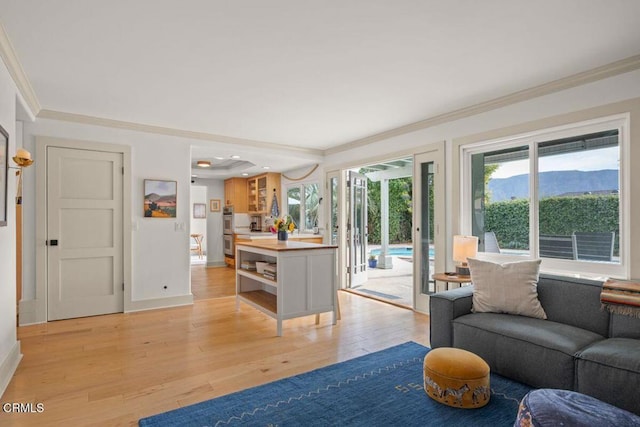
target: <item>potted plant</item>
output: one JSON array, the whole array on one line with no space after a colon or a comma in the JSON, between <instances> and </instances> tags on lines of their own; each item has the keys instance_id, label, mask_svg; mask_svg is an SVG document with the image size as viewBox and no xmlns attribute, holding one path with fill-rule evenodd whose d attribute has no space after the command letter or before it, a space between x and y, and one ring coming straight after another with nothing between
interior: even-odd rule
<instances>
[{"instance_id":1,"label":"potted plant","mask_svg":"<svg viewBox=\"0 0 640 427\"><path fill-rule=\"evenodd\" d=\"M377 259L375 255L371 254L370 253L368 260L368 264L370 268L376 268L377 266Z\"/></svg>"}]
</instances>

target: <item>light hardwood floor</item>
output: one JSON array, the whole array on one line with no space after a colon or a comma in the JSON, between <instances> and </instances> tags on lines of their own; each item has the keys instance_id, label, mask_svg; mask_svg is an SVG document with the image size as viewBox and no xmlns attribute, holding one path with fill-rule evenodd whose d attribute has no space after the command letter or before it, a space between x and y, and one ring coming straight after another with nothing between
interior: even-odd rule
<instances>
[{"instance_id":1,"label":"light hardwood floor","mask_svg":"<svg viewBox=\"0 0 640 427\"><path fill-rule=\"evenodd\" d=\"M249 306L241 305L239 313L235 310L234 277L232 269L194 266L192 270L192 290L196 301L192 306L67 320L18 328L24 358L0 402L44 403L44 413L8 414L0 411L1 426L119 426L137 425L139 418L163 412L349 359L411 340L427 345L429 341L428 316L349 293L339 291L342 319L333 327L330 313L321 315L320 324L315 326L315 315L283 322L283 337L276 337L276 321Z\"/></svg>"}]
</instances>

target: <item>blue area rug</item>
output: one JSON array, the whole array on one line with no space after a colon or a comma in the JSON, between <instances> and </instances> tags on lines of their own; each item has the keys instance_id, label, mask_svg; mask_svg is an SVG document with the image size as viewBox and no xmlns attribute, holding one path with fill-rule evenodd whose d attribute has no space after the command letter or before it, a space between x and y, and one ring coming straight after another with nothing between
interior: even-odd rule
<instances>
[{"instance_id":1,"label":"blue area rug","mask_svg":"<svg viewBox=\"0 0 640 427\"><path fill-rule=\"evenodd\" d=\"M243 425L270 426L426 426L512 426L516 418L519 401L531 388L496 375L491 375L491 396L489 404L480 409L465 409L453 408L436 402L428 397L423 388L423 359L429 348L413 342L408 343L302 374L140 420L139 426L182 426L213 427Z\"/></svg>"}]
</instances>

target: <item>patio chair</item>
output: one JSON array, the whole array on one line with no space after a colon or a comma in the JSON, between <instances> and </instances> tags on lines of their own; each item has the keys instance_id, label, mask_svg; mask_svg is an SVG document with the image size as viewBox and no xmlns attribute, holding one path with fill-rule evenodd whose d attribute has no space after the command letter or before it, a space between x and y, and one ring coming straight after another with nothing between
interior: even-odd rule
<instances>
[{"instance_id":1,"label":"patio chair","mask_svg":"<svg viewBox=\"0 0 640 427\"><path fill-rule=\"evenodd\" d=\"M489 231L484 233L484 253L500 253L501 251L494 231Z\"/></svg>"},{"instance_id":2,"label":"patio chair","mask_svg":"<svg viewBox=\"0 0 640 427\"><path fill-rule=\"evenodd\" d=\"M573 237L571 236L557 235L539 235L539 251L540 257L562 259L576 259L574 248Z\"/></svg>"},{"instance_id":3,"label":"patio chair","mask_svg":"<svg viewBox=\"0 0 640 427\"><path fill-rule=\"evenodd\" d=\"M572 237L577 259L582 260L604 261L608 262L612 261L615 235L615 232L574 232Z\"/></svg>"}]
</instances>

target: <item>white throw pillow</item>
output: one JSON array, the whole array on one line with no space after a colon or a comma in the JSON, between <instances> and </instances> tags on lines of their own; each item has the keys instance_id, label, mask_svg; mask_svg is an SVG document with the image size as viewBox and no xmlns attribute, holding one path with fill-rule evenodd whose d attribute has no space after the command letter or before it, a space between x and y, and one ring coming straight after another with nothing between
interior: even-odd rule
<instances>
[{"instance_id":1,"label":"white throw pillow","mask_svg":"<svg viewBox=\"0 0 640 427\"><path fill-rule=\"evenodd\" d=\"M474 288L472 300L472 311L476 313L484 312L507 313L543 319L548 318L538 299L537 286L541 260L532 260L513 262L500 264L477 259L469 258L468 261Z\"/></svg>"}]
</instances>

